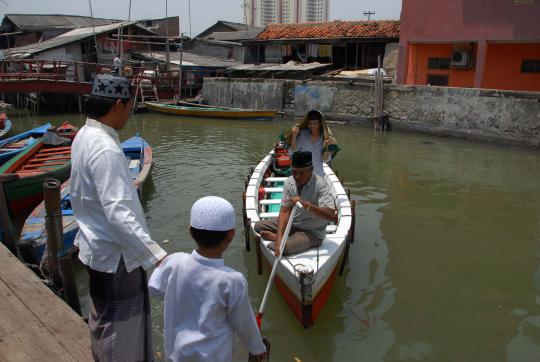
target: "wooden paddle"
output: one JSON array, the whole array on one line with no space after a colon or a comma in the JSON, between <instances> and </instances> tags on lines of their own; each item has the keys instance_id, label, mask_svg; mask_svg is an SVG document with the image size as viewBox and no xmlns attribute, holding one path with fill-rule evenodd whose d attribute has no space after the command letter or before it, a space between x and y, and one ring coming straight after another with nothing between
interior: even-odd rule
<instances>
[{"instance_id":1,"label":"wooden paddle","mask_svg":"<svg viewBox=\"0 0 540 362\"><path fill-rule=\"evenodd\" d=\"M302 208L301 202L297 202L295 206L293 207L283 235L279 250L279 254L276 258L274 263L264 295L258 312L256 316L257 323L260 331L262 325L262 318L264 311L273 283L279 265L282 258L284 249L289 235L295 213L298 208Z\"/></svg>"}]
</instances>

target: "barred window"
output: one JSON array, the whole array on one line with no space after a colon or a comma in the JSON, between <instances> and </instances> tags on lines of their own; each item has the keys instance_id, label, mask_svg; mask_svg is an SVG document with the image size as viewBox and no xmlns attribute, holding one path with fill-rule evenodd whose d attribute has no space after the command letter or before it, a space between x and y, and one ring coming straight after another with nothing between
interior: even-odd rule
<instances>
[{"instance_id":1,"label":"barred window","mask_svg":"<svg viewBox=\"0 0 540 362\"><path fill-rule=\"evenodd\" d=\"M428 60L428 69L439 70L446 70L450 69L450 58L438 58L430 57Z\"/></svg>"},{"instance_id":2,"label":"barred window","mask_svg":"<svg viewBox=\"0 0 540 362\"><path fill-rule=\"evenodd\" d=\"M521 68L521 72L524 73L540 73L540 59L525 59L522 61Z\"/></svg>"}]
</instances>

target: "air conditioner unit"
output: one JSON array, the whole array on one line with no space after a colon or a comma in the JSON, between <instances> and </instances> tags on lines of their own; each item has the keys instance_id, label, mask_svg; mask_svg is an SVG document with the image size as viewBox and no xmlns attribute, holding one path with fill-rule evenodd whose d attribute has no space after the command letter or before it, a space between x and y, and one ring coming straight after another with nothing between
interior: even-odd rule
<instances>
[{"instance_id":1,"label":"air conditioner unit","mask_svg":"<svg viewBox=\"0 0 540 362\"><path fill-rule=\"evenodd\" d=\"M470 53L466 52L461 52L457 51L452 53L451 67L462 68L466 68L469 66L471 57Z\"/></svg>"}]
</instances>

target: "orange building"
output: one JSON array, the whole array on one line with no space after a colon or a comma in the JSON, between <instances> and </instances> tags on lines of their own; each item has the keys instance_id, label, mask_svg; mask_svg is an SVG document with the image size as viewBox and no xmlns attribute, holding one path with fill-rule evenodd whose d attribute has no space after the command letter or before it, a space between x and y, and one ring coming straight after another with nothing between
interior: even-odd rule
<instances>
[{"instance_id":1,"label":"orange building","mask_svg":"<svg viewBox=\"0 0 540 362\"><path fill-rule=\"evenodd\" d=\"M397 82L401 84L483 88L528 91L540 91L540 0L462 0L444 1L422 0L403 0L400 33L400 49Z\"/></svg>"}]
</instances>

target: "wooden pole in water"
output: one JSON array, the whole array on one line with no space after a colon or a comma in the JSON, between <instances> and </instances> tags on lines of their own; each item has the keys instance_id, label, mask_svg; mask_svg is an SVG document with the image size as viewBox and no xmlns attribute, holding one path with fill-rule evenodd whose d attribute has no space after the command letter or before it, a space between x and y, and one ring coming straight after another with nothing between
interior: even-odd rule
<instances>
[{"instance_id":1,"label":"wooden pole in water","mask_svg":"<svg viewBox=\"0 0 540 362\"><path fill-rule=\"evenodd\" d=\"M182 72L183 52L183 39L180 43L179 48L180 46L179 69L178 89L178 97L177 101L182 99Z\"/></svg>"},{"instance_id":2,"label":"wooden pole in water","mask_svg":"<svg viewBox=\"0 0 540 362\"><path fill-rule=\"evenodd\" d=\"M78 102L78 107L79 113L82 113L83 108L82 107L82 96L80 95L77 96L78 100L77 98Z\"/></svg>"},{"instance_id":3,"label":"wooden pole in water","mask_svg":"<svg viewBox=\"0 0 540 362\"><path fill-rule=\"evenodd\" d=\"M14 174L9 174L0 176L0 224L2 232L2 241L11 252L16 255L16 242L13 230L13 226L10 218L7 204L7 199L5 194L4 183L18 178L18 175Z\"/></svg>"},{"instance_id":4,"label":"wooden pole in water","mask_svg":"<svg viewBox=\"0 0 540 362\"><path fill-rule=\"evenodd\" d=\"M74 276L74 270L73 261L71 255L63 250L58 254L58 260L64 293L64 298L68 305L77 313L82 317L82 313L78 294L77 287Z\"/></svg>"},{"instance_id":5,"label":"wooden pole in water","mask_svg":"<svg viewBox=\"0 0 540 362\"><path fill-rule=\"evenodd\" d=\"M48 251L47 255L50 274L56 286L62 286L64 293L64 299L71 308L80 315L82 315L74 274L73 265L71 257L64 249L63 228L61 209L60 181L53 179L48 179L43 183L46 217L47 247Z\"/></svg>"},{"instance_id":6,"label":"wooden pole in water","mask_svg":"<svg viewBox=\"0 0 540 362\"><path fill-rule=\"evenodd\" d=\"M48 179L43 183L44 197L44 201L46 213L45 219L46 221L47 245L47 257L49 273L56 287L60 287L62 283L58 265L57 257L58 251L63 249L63 240L62 219L60 203L60 182L55 179Z\"/></svg>"}]
</instances>

